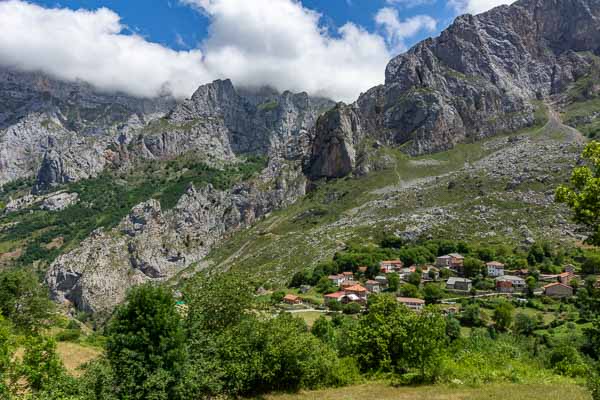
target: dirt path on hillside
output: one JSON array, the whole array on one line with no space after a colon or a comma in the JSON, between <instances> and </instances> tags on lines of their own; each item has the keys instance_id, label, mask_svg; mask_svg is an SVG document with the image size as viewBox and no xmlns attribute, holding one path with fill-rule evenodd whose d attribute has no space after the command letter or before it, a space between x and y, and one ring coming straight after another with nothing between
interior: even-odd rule
<instances>
[{"instance_id":1,"label":"dirt path on hillside","mask_svg":"<svg viewBox=\"0 0 600 400\"><path fill-rule=\"evenodd\" d=\"M580 144L584 144L586 140L584 135L576 129L563 123L560 113L556 111L553 104L549 103L546 103L548 111L548 121L542 129L542 134L552 134L557 132L564 134L569 142Z\"/></svg>"}]
</instances>

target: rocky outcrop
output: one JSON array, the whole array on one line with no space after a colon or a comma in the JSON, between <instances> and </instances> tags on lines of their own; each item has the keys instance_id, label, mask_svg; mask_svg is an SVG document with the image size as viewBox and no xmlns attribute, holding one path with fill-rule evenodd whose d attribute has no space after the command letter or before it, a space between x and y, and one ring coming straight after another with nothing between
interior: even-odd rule
<instances>
[{"instance_id":1,"label":"rocky outcrop","mask_svg":"<svg viewBox=\"0 0 600 400\"><path fill-rule=\"evenodd\" d=\"M522 0L510 6L502 6L480 15L465 15L460 17L438 37L421 42L405 53L391 60L386 69L385 84L370 90L364 94L351 106L361 122L362 134L391 145L402 145L403 151L415 155L446 150L461 142L476 140L505 132L510 132L532 125L534 121L534 100L563 91L577 79L589 73L594 64L594 54L600 54L600 2L592 0ZM327 142L329 137L344 128L320 124L315 134L317 142ZM313 159L320 152L328 149L313 148ZM337 177L339 171L334 169L328 177ZM336 159L336 153L329 158Z\"/></svg>"},{"instance_id":2,"label":"rocky outcrop","mask_svg":"<svg viewBox=\"0 0 600 400\"><path fill-rule=\"evenodd\" d=\"M185 123L199 119L214 118L222 120L227 131L227 136L233 152L237 154L251 153L260 154L268 154L272 148L288 141L313 127L320 113L332 107L334 103L330 100L319 98L313 98L304 93L293 94L287 91L281 94L265 89L261 91L245 89L236 90L230 80L218 80L213 83L201 86L190 99L177 106L169 115L168 119L176 123Z\"/></svg>"},{"instance_id":3,"label":"rocky outcrop","mask_svg":"<svg viewBox=\"0 0 600 400\"><path fill-rule=\"evenodd\" d=\"M323 177L332 178L343 177L355 170L357 158L357 147L362 140L362 131L359 118L354 108L341 103L333 109L321 116L317 122L315 130L320 133L315 138L312 144L311 154L307 174L312 179L318 179Z\"/></svg>"},{"instance_id":4,"label":"rocky outcrop","mask_svg":"<svg viewBox=\"0 0 600 400\"><path fill-rule=\"evenodd\" d=\"M221 191L209 186L201 188L190 187L172 210L164 211L156 200L150 200L133 208L129 215L112 231L97 230L76 249L59 257L49 268L46 279L54 298L59 301L68 300L79 309L105 316L122 300L130 287L146 282L167 280L190 265L203 259L214 245L231 233L252 223L275 209L289 205L304 194L306 182L299 164L281 159L273 159L269 166L257 180L239 185L229 191Z\"/></svg>"}]
</instances>

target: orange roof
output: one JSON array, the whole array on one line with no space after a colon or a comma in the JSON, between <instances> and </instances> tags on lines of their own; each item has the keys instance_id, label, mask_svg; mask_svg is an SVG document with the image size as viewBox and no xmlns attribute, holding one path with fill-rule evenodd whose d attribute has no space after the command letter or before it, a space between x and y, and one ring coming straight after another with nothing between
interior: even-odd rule
<instances>
[{"instance_id":1,"label":"orange roof","mask_svg":"<svg viewBox=\"0 0 600 400\"><path fill-rule=\"evenodd\" d=\"M348 272L343 272L344 277L345 276L348 276L353 275L353 272L352 272L346 271Z\"/></svg>"},{"instance_id":2,"label":"orange roof","mask_svg":"<svg viewBox=\"0 0 600 400\"><path fill-rule=\"evenodd\" d=\"M549 287L562 286L571 289L572 289L572 287L567 285L565 285L559 282L556 282L543 286L544 289L551 288Z\"/></svg>"},{"instance_id":3,"label":"orange roof","mask_svg":"<svg viewBox=\"0 0 600 400\"><path fill-rule=\"evenodd\" d=\"M286 300L295 301L299 299L299 297L295 295L291 294L286 294L288 295L285 295L283 299Z\"/></svg>"},{"instance_id":4,"label":"orange roof","mask_svg":"<svg viewBox=\"0 0 600 400\"><path fill-rule=\"evenodd\" d=\"M565 277L573 275L573 273L571 272L564 272L557 275L560 277Z\"/></svg>"},{"instance_id":5,"label":"orange roof","mask_svg":"<svg viewBox=\"0 0 600 400\"><path fill-rule=\"evenodd\" d=\"M346 287L346 291L355 292L366 292L367 290L367 289L358 284L347 288Z\"/></svg>"},{"instance_id":6,"label":"orange roof","mask_svg":"<svg viewBox=\"0 0 600 400\"><path fill-rule=\"evenodd\" d=\"M359 268L358 266L358 271L361 272L366 272L368 269L368 267L364 266L360 266Z\"/></svg>"},{"instance_id":7,"label":"orange roof","mask_svg":"<svg viewBox=\"0 0 600 400\"><path fill-rule=\"evenodd\" d=\"M493 266L500 267L504 267L504 264L501 263L496 261L492 261L485 264L488 266Z\"/></svg>"},{"instance_id":8,"label":"orange roof","mask_svg":"<svg viewBox=\"0 0 600 400\"><path fill-rule=\"evenodd\" d=\"M324 297L327 298L332 298L336 299L344 296L346 292L340 291L337 292L325 295Z\"/></svg>"},{"instance_id":9,"label":"orange roof","mask_svg":"<svg viewBox=\"0 0 600 400\"><path fill-rule=\"evenodd\" d=\"M403 265L403 262L400 260L385 260L380 262L382 263L380 264L386 264L399 265Z\"/></svg>"},{"instance_id":10,"label":"orange roof","mask_svg":"<svg viewBox=\"0 0 600 400\"><path fill-rule=\"evenodd\" d=\"M413 298L403 297L399 297L398 296L397 301L404 303L410 303L425 304L425 302L423 299Z\"/></svg>"}]
</instances>

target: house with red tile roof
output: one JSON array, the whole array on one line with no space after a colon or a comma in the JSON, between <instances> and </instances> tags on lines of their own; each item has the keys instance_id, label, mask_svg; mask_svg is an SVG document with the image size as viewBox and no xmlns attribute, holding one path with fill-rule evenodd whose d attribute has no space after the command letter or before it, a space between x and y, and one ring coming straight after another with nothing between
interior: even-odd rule
<instances>
[{"instance_id":1,"label":"house with red tile roof","mask_svg":"<svg viewBox=\"0 0 600 400\"><path fill-rule=\"evenodd\" d=\"M338 292L327 294L324 296L325 304L329 304L332 302L341 302L345 296L347 294L343 291L338 291Z\"/></svg>"},{"instance_id":2,"label":"house with red tile roof","mask_svg":"<svg viewBox=\"0 0 600 400\"><path fill-rule=\"evenodd\" d=\"M288 294L286 295L285 295L282 301L287 304L293 305L302 304L302 300L297 296L292 294Z\"/></svg>"},{"instance_id":3,"label":"house with red tile roof","mask_svg":"<svg viewBox=\"0 0 600 400\"><path fill-rule=\"evenodd\" d=\"M380 271L384 273L387 273L396 272L402 269L404 265L402 261L398 259L399 260L385 260L380 262Z\"/></svg>"},{"instance_id":4,"label":"house with red tile roof","mask_svg":"<svg viewBox=\"0 0 600 400\"><path fill-rule=\"evenodd\" d=\"M572 287L559 282L554 282L543 287L545 295L556 298L560 298L569 297L573 296L574 291Z\"/></svg>"},{"instance_id":5,"label":"house with red tile roof","mask_svg":"<svg viewBox=\"0 0 600 400\"><path fill-rule=\"evenodd\" d=\"M356 295L357 296L361 299L362 299L366 300L368 292L368 290L360 284L356 284L356 285L345 288L344 290L347 295L352 294Z\"/></svg>"}]
</instances>

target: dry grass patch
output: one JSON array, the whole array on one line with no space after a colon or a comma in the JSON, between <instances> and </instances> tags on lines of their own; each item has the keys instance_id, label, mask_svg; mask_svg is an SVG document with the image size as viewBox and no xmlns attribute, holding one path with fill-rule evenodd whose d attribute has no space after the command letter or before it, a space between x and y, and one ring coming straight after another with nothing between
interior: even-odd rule
<instances>
[{"instance_id":1,"label":"dry grass patch","mask_svg":"<svg viewBox=\"0 0 600 400\"><path fill-rule=\"evenodd\" d=\"M271 395L264 397L265 400L507 400L511 399L526 400L591 400L591 396L582 387L572 384L500 384L488 385L477 388L461 387L452 387L440 385L436 386L410 387L395 388L383 383L373 383L363 385L293 394Z\"/></svg>"},{"instance_id":2,"label":"dry grass patch","mask_svg":"<svg viewBox=\"0 0 600 400\"><path fill-rule=\"evenodd\" d=\"M79 369L82 365L99 357L102 353L100 349L69 342L59 342L57 345L57 351L65 367L69 373L75 376L79 376L81 372Z\"/></svg>"}]
</instances>

